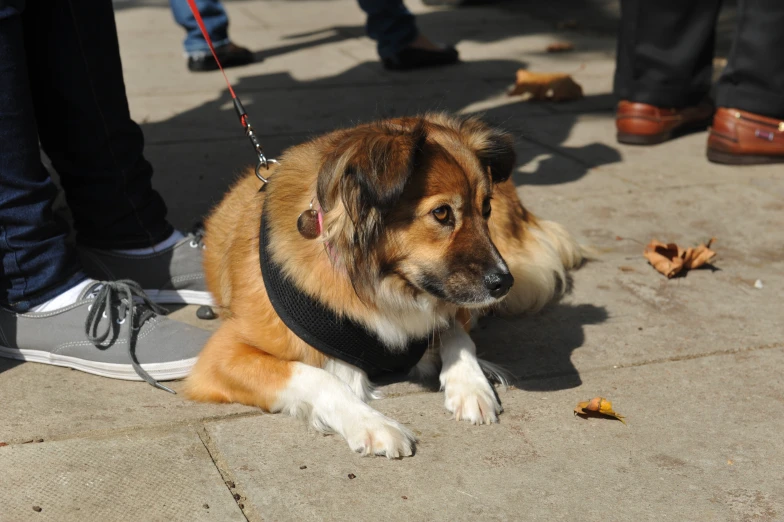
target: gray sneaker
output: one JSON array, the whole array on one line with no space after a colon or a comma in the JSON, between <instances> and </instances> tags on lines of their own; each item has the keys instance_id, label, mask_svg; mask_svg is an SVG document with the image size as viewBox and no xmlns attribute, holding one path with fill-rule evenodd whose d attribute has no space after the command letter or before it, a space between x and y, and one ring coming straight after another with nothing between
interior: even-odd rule
<instances>
[{"instance_id":1,"label":"gray sneaker","mask_svg":"<svg viewBox=\"0 0 784 522\"><path fill-rule=\"evenodd\" d=\"M197 356L209 337L210 332L157 315L164 311L149 300L139 286L132 281L99 282L88 287L74 304L49 312L19 314L0 308L0 357L9 358L68 367L97 375L124 380L144 380L159 388L175 393L156 381L185 378L197 360Z\"/></svg>"},{"instance_id":2,"label":"gray sneaker","mask_svg":"<svg viewBox=\"0 0 784 522\"><path fill-rule=\"evenodd\" d=\"M163 304L180 304L213 305L213 301L206 287L202 264L202 251L204 247L201 234L190 234L173 246L156 253L147 255L130 255L81 246L77 249L84 271L89 277L99 280L109 280L128 279L138 282L152 301Z\"/></svg>"}]
</instances>

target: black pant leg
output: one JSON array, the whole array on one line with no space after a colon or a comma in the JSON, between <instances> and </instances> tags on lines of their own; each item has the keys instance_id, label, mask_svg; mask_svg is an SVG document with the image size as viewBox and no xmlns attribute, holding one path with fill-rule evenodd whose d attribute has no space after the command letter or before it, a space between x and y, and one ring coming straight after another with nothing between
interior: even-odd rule
<instances>
[{"instance_id":1,"label":"black pant leg","mask_svg":"<svg viewBox=\"0 0 784 522\"><path fill-rule=\"evenodd\" d=\"M717 105L725 107L734 108L784 120L784 0L739 0L739 17L736 35L726 68L719 80L717 87Z\"/></svg>"},{"instance_id":2,"label":"black pant leg","mask_svg":"<svg viewBox=\"0 0 784 522\"><path fill-rule=\"evenodd\" d=\"M699 103L707 94L710 88L717 17L721 6L721 0L621 0L621 23L618 45L614 92L621 99L671 108L676 108Z\"/></svg>"},{"instance_id":3,"label":"black pant leg","mask_svg":"<svg viewBox=\"0 0 784 522\"><path fill-rule=\"evenodd\" d=\"M167 221L165 203L151 185L152 168L143 155L143 138L141 130L131 119L127 102L111 0L36 0L29 2L23 15L30 79L41 143L60 176L73 217L78 241L93 246L108 248L129 248L149 246L169 236L173 229Z\"/></svg>"}]
</instances>

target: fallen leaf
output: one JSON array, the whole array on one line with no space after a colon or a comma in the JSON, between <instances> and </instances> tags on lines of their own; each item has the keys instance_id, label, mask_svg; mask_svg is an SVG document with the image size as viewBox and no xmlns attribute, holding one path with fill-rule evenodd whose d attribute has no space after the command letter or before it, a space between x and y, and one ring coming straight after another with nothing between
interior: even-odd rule
<instances>
[{"instance_id":1,"label":"fallen leaf","mask_svg":"<svg viewBox=\"0 0 784 522\"><path fill-rule=\"evenodd\" d=\"M613 411L611 402L603 397L597 397L585 402L580 402L574 410L574 414L587 417L589 416L598 414L613 417L625 424L624 416Z\"/></svg>"},{"instance_id":2,"label":"fallen leaf","mask_svg":"<svg viewBox=\"0 0 784 522\"><path fill-rule=\"evenodd\" d=\"M569 42L554 42L546 47L546 51L549 53L553 53L568 52L574 50L574 45Z\"/></svg>"},{"instance_id":3,"label":"fallen leaf","mask_svg":"<svg viewBox=\"0 0 784 522\"><path fill-rule=\"evenodd\" d=\"M541 73L531 72L524 69L517 70L516 84L508 95L518 95L531 94L530 99L537 100L555 101L555 102L576 100L583 97L582 87L573 80L568 74L560 73Z\"/></svg>"},{"instance_id":4,"label":"fallen leaf","mask_svg":"<svg viewBox=\"0 0 784 522\"><path fill-rule=\"evenodd\" d=\"M636 271L633 267L629 266L622 266L624 265L617 267L623 272L636 272Z\"/></svg>"},{"instance_id":5,"label":"fallen leaf","mask_svg":"<svg viewBox=\"0 0 784 522\"><path fill-rule=\"evenodd\" d=\"M696 247L691 247L684 249L673 243L664 244L654 238L645 248L643 254L649 262L655 269L669 278L674 277L683 270L695 269L708 263L716 256L716 252L710 249L710 247L715 238L711 238L707 243Z\"/></svg>"}]
</instances>

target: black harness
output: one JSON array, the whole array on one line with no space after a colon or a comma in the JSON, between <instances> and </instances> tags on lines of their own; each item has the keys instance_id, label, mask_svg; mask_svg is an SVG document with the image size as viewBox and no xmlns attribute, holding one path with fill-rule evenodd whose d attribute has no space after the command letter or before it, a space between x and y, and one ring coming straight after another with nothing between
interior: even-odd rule
<instances>
[{"instance_id":1,"label":"black harness","mask_svg":"<svg viewBox=\"0 0 784 522\"><path fill-rule=\"evenodd\" d=\"M269 245L268 228L262 211L260 227L259 252L261 271L268 296L276 312L286 326L305 342L319 351L331 357L344 361L365 371L371 377L385 373L406 372L417 364L428 347L428 339L411 342L404 350L397 353L390 352L380 340L363 326L349 319L339 317L320 302L301 291L285 277L280 266L273 262L268 251Z\"/></svg>"}]
</instances>

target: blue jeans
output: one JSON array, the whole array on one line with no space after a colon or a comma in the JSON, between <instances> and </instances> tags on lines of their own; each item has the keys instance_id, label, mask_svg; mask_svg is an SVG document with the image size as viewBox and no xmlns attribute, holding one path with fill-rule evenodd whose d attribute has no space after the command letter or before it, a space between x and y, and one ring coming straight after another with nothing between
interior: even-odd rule
<instances>
[{"instance_id":1,"label":"blue jeans","mask_svg":"<svg viewBox=\"0 0 784 522\"><path fill-rule=\"evenodd\" d=\"M382 59L392 57L405 48L417 37L418 33L414 16L405 6L401 0L358 0L360 8L367 14L366 32L369 37L376 41L378 54Z\"/></svg>"},{"instance_id":2,"label":"blue jeans","mask_svg":"<svg viewBox=\"0 0 784 522\"><path fill-rule=\"evenodd\" d=\"M366 32L368 36L377 42L378 55L382 58L394 56L410 44L418 34L414 15L410 13L401 0L358 0L360 8L367 14ZM187 55L198 55L208 52L209 48L204 39L186 0L170 0L171 9L175 19L186 31L184 46ZM228 18L220 0L196 0L196 4L203 19L208 33L215 47L228 43Z\"/></svg>"},{"instance_id":3,"label":"blue jeans","mask_svg":"<svg viewBox=\"0 0 784 522\"><path fill-rule=\"evenodd\" d=\"M185 53L190 56L198 56L209 53L209 48L194 17L186 0L170 0L170 5L175 21L186 30L186 36L183 42ZM207 31L215 47L219 47L229 43L228 31L229 19L220 0L194 0L203 20Z\"/></svg>"},{"instance_id":4,"label":"blue jeans","mask_svg":"<svg viewBox=\"0 0 784 522\"><path fill-rule=\"evenodd\" d=\"M85 279L72 246L67 243L68 225L51 211L57 189L41 161L39 142L59 174L74 221L77 242L102 248L132 248L149 246L168 237L174 228L165 220L166 209L162 199L151 187L152 168L142 155L143 141L141 129L131 120L127 104L111 0L35 0L23 8L23 2L0 1L0 306L23 312L50 299Z\"/></svg>"}]
</instances>

